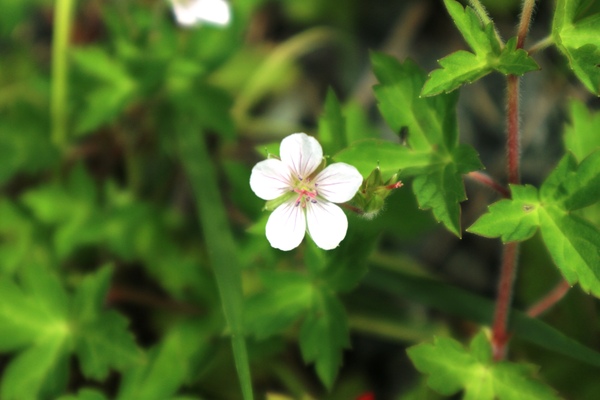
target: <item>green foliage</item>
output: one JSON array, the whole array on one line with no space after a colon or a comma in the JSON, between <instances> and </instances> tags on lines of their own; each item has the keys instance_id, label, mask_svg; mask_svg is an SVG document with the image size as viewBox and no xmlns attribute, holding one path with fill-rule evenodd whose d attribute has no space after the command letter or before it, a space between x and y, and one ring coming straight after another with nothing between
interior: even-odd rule
<instances>
[{"instance_id":1,"label":"green foliage","mask_svg":"<svg viewBox=\"0 0 600 400\"><path fill-rule=\"evenodd\" d=\"M578 164L573 155L567 154L542 185L538 195L535 188L528 186L512 186L513 199L503 200L489 207L489 211L467 230L471 232L490 237L502 237L503 241L520 241L530 238L539 226L548 251L570 285L579 281L584 290L600 297L600 272L597 267L600 261L600 229L572 212L599 202L600 194L597 189L600 182L600 152L595 151Z\"/></svg>"},{"instance_id":2,"label":"green foliage","mask_svg":"<svg viewBox=\"0 0 600 400\"><path fill-rule=\"evenodd\" d=\"M445 5L455 24L474 53L463 51L458 51L440 60L441 69L433 71L423 87L422 95L429 96L451 92L466 83L472 83L495 70L507 75L520 75L539 69L537 63L522 49L516 49L516 38L512 38L504 47L498 38L493 23L484 24L474 10L470 6L464 7L456 0L445 0Z\"/></svg>"},{"instance_id":3,"label":"green foliage","mask_svg":"<svg viewBox=\"0 0 600 400\"><path fill-rule=\"evenodd\" d=\"M452 332L464 338L477 326L492 325L496 307L491 299L473 293L495 286L493 268L480 262L499 258L469 239L462 241L433 229L435 219L460 238L465 175L484 181L478 153L469 143L480 143L480 92L467 91L473 98L458 100L461 87L493 72L518 76L540 68L514 37L504 42L498 33L515 22L518 1L444 1L446 9L469 48L446 55L429 77L414 63L373 52L370 59L378 82L373 91L364 74L364 43L381 43L384 49L431 61L431 50L448 45L429 24L446 11L424 7L418 2L303 1L287 0L273 8L265 0L229 1L233 17L228 25L177 26L172 1L81 2L7 1L0 16L0 298L1 400L119 400L297 398L366 399L376 386L379 396L402 399L439 398L426 384L446 395L464 391L464 398L558 398L554 391L535 379L538 372L526 360L542 365L543 378L568 398L594 398L600 357L594 341L598 329L592 294L600 297L600 118L583 103L571 100L564 137L567 153L544 181L542 161L522 176L541 185L510 185L511 196L492 204L468 231L507 242L525 241L519 278L515 295L520 306L535 302L562 274L570 285L580 282L553 311L538 319L511 308L507 334L514 338L509 356L522 362L492 362L489 340L479 333L467 349L453 339L429 339ZM338 248L325 252L308 239L292 252L273 251L264 235L268 215L248 184L253 164L265 156L276 157L282 136L304 131L320 139L325 156L356 166L365 179L351 203L341 205L349 220L346 235ZM599 0L559 0L553 16L544 4L530 28L540 38L551 23L551 35L530 49L535 56L553 42L588 89L599 95ZM387 384L387 361L402 354L408 342L410 359L426 376L407 383L408 392ZM525 107L541 93L549 93L559 105L570 89L544 92L542 80L526 86ZM469 186L471 201L465 208L468 221L488 197L477 186ZM482 148L482 159L495 161L503 146ZM546 72L561 73L548 57L538 57ZM543 154L534 140L521 155ZM386 128L372 106L373 92ZM446 315L458 318L449 330ZM558 271L543 270L554 260ZM383 374L372 381L373 366ZM378 351L363 352L365 342ZM493 101L503 92L494 87Z\"/></svg>"},{"instance_id":4,"label":"green foliage","mask_svg":"<svg viewBox=\"0 0 600 400\"><path fill-rule=\"evenodd\" d=\"M401 177L414 176L413 190L422 209L432 209L434 216L457 236L461 236L460 221L460 202L466 199L461 175L482 168L476 153L470 146L458 144L456 117L453 111L458 97L454 94L425 98L421 98L419 94L425 80L424 73L410 60L401 64L391 57L375 53L371 56L375 73L380 83L375 88L380 110L390 127L396 132L408 128L407 145L378 141L357 142L335 156L336 160L353 164L365 175L371 172L376 165L365 163L369 160L377 160L384 178L401 169Z\"/></svg>"},{"instance_id":5,"label":"green foliage","mask_svg":"<svg viewBox=\"0 0 600 400\"><path fill-rule=\"evenodd\" d=\"M103 379L110 369L124 369L142 361L142 355L127 328L127 321L115 311L103 311L103 305L111 273L109 269L102 270L94 276L89 276L78 292L70 296L54 274L40 267L33 265L23 269L19 283L7 278L0 280L4 297L0 314L0 331L3 336L2 351L20 351L7 367L0 388L3 399L29 399L51 397L63 391L67 382L68 357L73 352L77 355L82 365L82 371L89 378Z\"/></svg>"},{"instance_id":6,"label":"green foliage","mask_svg":"<svg viewBox=\"0 0 600 400\"><path fill-rule=\"evenodd\" d=\"M600 31L600 13L594 13L590 15L582 15L592 2L584 0L557 0L552 27L552 36L557 47L568 59L570 67L578 78L585 86L589 90L596 95L600 95L600 47L596 39Z\"/></svg>"},{"instance_id":7,"label":"green foliage","mask_svg":"<svg viewBox=\"0 0 600 400\"><path fill-rule=\"evenodd\" d=\"M524 398L547 399L555 399L559 398L552 389L531 377L536 370L526 365L504 362L493 362L491 346L484 332L477 334L472 341L469 349L465 349L461 344L451 338L435 338L433 344L421 344L410 348L406 351L418 370L429 375L428 385L435 390L445 395L452 395L464 389L463 399L486 399L515 400Z\"/></svg>"}]
</instances>

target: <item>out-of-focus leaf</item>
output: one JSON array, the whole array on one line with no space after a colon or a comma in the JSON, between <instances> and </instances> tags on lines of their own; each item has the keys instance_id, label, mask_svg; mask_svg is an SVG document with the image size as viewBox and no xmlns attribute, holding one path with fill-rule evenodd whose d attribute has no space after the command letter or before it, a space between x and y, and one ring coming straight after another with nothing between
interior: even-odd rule
<instances>
[{"instance_id":1,"label":"out-of-focus leaf","mask_svg":"<svg viewBox=\"0 0 600 400\"><path fill-rule=\"evenodd\" d=\"M571 119L571 123L565 127L564 138L566 148L574 154L578 161L582 160L594 151L600 148L600 120L600 112L590 113L584 104L575 100L571 100L569 104L569 108Z\"/></svg>"},{"instance_id":2,"label":"out-of-focus leaf","mask_svg":"<svg viewBox=\"0 0 600 400\"><path fill-rule=\"evenodd\" d=\"M319 377L327 388L331 388L342 362L342 351L350 346L347 318L343 306L337 298L326 291L316 291L313 297L311 310L304 320L300 330L300 346L304 361L308 363L314 363Z\"/></svg>"},{"instance_id":3,"label":"out-of-focus leaf","mask_svg":"<svg viewBox=\"0 0 600 400\"><path fill-rule=\"evenodd\" d=\"M324 154L328 155L332 155L347 146L346 127L345 117L342 114L342 110L334 91L329 88L326 99L323 112L319 120L319 140L324 150Z\"/></svg>"},{"instance_id":4,"label":"out-of-focus leaf","mask_svg":"<svg viewBox=\"0 0 600 400\"><path fill-rule=\"evenodd\" d=\"M255 335L259 340L281 332L302 316L310 306L315 288L308 276L293 272L285 272L271 273L266 271L261 274L262 280L267 289L251 298L247 301L245 314L247 331Z\"/></svg>"},{"instance_id":5,"label":"out-of-focus leaf","mask_svg":"<svg viewBox=\"0 0 600 400\"><path fill-rule=\"evenodd\" d=\"M54 395L63 390L67 379L66 367L70 335L67 295L56 278L46 271L35 265L21 271L21 287L6 277L0 277L0 285L4 300L0 304L0 335L3 339L0 344L3 351L26 348L7 365L0 387L1 398L9 400L36 399L40 396Z\"/></svg>"},{"instance_id":6,"label":"out-of-focus leaf","mask_svg":"<svg viewBox=\"0 0 600 400\"><path fill-rule=\"evenodd\" d=\"M128 369L124 376L116 399L121 400L152 400L173 399L179 388L191 377L197 357L206 352L210 345L209 338L203 337L200 324L196 322L183 322L172 327L163 340L152 352L147 362L132 369Z\"/></svg>"},{"instance_id":7,"label":"out-of-focus leaf","mask_svg":"<svg viewBox=\"0 0 600 400\"><path fill-rule=\"evenodd\" d=\"M80 135L89 133L103 124L108 123L115 119L135 96L137 89L135 81L121 63L111 57L102 49L98 47L80 48L72 54L75 65L87 74L99 81L97 86L86 94L85 108L80 112L75 131Z\"/></svg>"},{"instance_id":8,"label":"out-of-focus leaf","mask_svg":"<svg viewBox=\"0 0 600 400\"><path fill-rule=\"evenodd\" d=\"M594 94L600 95L600 47L597 38L600 33L600 12L582 18L580 13L588 4L583 0L557 0L552 27L552 36L558 48L568 59L570 67L581 82Z\"/></svg>"}]
</instances>

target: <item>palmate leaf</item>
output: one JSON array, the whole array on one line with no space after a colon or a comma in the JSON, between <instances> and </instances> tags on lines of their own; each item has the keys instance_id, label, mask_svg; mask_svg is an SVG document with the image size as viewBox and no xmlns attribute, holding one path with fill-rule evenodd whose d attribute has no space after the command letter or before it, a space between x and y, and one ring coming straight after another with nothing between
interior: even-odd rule
<instances>
[{"instance_id":1,"label":"palmate leaf","mask_svg":"<svg viewBox=\"0 0 600 400\"><path fill-rule=\"evenodd\" d=\"M2 297L0 304L0 347L3 351L25 349L10 362L4 372L0 388L0 398L8 400L34 399L44 394L48 396L60 392L66 384L66 376L70 337L68 307L68 297L55 276L35 265L22 271L21 286L4 277L0 278L0 290Z\"/></svg>"},{"instance_id":2,"label":"palmate leaf","mask_svg":"<svg viewBox=\"0 0 600 400\"><path fill-rule=\"evenodd\" d=\"M587 1L583 0L558 0L556 7L552 28L552 36L558 48L568 59L570 67L581 82L594 94L600 95L600 46L598 39L600 32L600 13L584 17L580 15Z\"/></svg>"},{"instance_id":3,"label":"palmate leaf","mask_svg":"<svg viewBox=\"0 0 600 400\"><path fill-rule=\"evenodd\" d=\"M522 75L527 72L539 69L537 63L522 49L516 49L516 38L512 38L503 48L495 33L493 23L484 24L470 6L464 7L455 0L445 0L445 5L455 24L474 53L461 50L451 54L438 61L442 68L433 71L422 89L422 96L432 96L444 92L449 93L464 84L473 82L495 70L504 74Z\"/></svg>"},{"instance_id":4,"label":"palmate leaf","mask_svg":"<svg viewBox=\"0 0 600 400\"><path fill-rule=\"evenodd\" d=\"M476 400L491 400L496 399L503 400L536 399L542 400L559 398L551 388L532 378L536 368L528 365L493 361L490 343L485 334L481 331L472 341L469 349L465 349L461 344L450 338L435 338L433 344L422 344L412 347L407 350L409 356L418 370L428 375L428 385L433 389L444 395L452 395L464 389L463 399Z\"/></svg>"},{"instance_id":5,"label":"palmate leaf","mask_svg":"<svg viewBox=\"0 0 600 400\"><path fill-rule=\"evenodd\" d=\"M482 168L475 151L469 146L458 144L458 131L455 110L457 93L426 98L420 98L420 91L426 79L424 72L409 60L401 64L396 59L382 54L374 53L372 59L374 71L380 83L374 88L380 110L389 126L398 133L407 127L408 133L406 146L380 141L371 140L359 141L334 156L336 161L343 161L356 166L360 172L366 175L379 165L384 179L401 169L403 177L414 176L413 189L421 208L432 209L434 216L456 235L460 236L460 202L466 199L461 175Z\"/></svg>"},{"instance_id":6,"label":"palmate leaf","mask_svg":"<svg viewBox=\"0 0 600 400\"><path fill-rule=\"evenodd\" d=\"M527 186L511 186L513 199L500 201L490 206L489 211L471 226L468 231L488 237L502 237L503 242L528 240L540 226L544 242L556 264L570 285L579 282L584 290L600 298L600 229L572 211L600 202L600 193L598 189L600 182L600 151L595 151L578 164L573 155L567 154L544 182L538 194L535 188Z\"/></svg>"},{"instance_id":7,"label":"palmate leaf","mask_svg":"<svg viewBox=\"0 0 600 400\"><path fill-rule=\"evenodd\" d=\"M68 376L69 356L74 350L79 357L84 375L91 378L104 378L110 368L126 368L141 360L141 355L127 330L125 318L113 311L102 311L103 303L110 277L110 270L104 269L97 274L86 278L72 300L54 275L34 265L23 269L19 285L8 278L0 278L0 288L4 298L0 305L0 350L22 350L8 365L3 376L0 389L1 398L18 400L44 398L53 398L65 388Z\"/></svg>"}]
</instances>

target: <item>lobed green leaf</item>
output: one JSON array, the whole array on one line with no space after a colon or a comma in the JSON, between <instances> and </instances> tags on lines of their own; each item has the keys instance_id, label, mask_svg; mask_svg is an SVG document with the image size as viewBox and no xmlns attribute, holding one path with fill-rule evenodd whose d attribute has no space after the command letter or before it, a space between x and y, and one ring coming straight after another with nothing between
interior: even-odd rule
<instances>
[{"instance_id":1,"label":"lobed green leaf","mask_svg":"<svg viewBox=\"0 0 600 400\"><path fill-rule=\"evenodd\" d=\"M482 400L514 400L526 398L545 399L558 399L557 395L551 388L532 378L534 371L531 367L525 365L506 362L493 362L491 356L491 347L483 331L472 340L470 350L465 349L461 344L450 338L435 338L433 344L422 344L412 347L407 350L409 356L419 371L428 375L428 385L433 389L444 395L452 395L464 389L463 399Z\"/></svg>"},{"instance_id":2,"label":"lobed green leaf","mask_svg":"<svg viewBox=\"0 0 600 400\"><path fill-rule=\"evenodd\" d=\"M452 94L426 98L421 98L419 92L426 78L424 73L412 62L408 60L401 64L393 58L381 54L373 53L372 60L374 71L381 83L374 88L379 104L379 108L390 127L397 132L407 128L408 134L405 146L370 142L358 142L352 150L336 155L336 159L342 158L359 160L364 147L375 160L380 160L382 175L402 169L402 176L414 176L413 190L422 209L432 209L434 216L456 235L460 237L460 202L466 199L461 175L482 167L475 151L467 146L458 146L458 131L455 110L457 95ZM371 171L374 167L361 164L359 169Z\"/></svg>"},{"instance_id":3,"label":"lobed green leaf","mask_svg":"<svg viewBox=\"0 0 600 400\"><path fill-rule=\"evenodd\" d=\"M422 90L422 96L433 96L442 93L449 93L466 83L471 83L485 76L494 70L498 71L504 74L522 75L527 72L538 70L539 66L523 49L516 49L516 38L511 38L503 48L495 32L493 23L484 24L472 8L468 6L463 8L461 4L454 0L445 0L446 7L465 40L472 49L473 53L462 50L453 53L438 61L442 68L433 71L430 75Z\"/></svg>"},{"instance_id":4,"label":"lobed green leaf","mask_svg":"<svg viewBox=\"0 0 600 400\"><path fill-rule=\"evenodd\" d=\"M503 242L521 241L526 240L533 236L539 225L538 211L540 204L537 191L535 187L527 185L525 186L511 185L512 199L505 199L491 205L488 212L481 217L472 225L466 230L472 233L487 237L501 237Z\"/></svg>"}]
</instances>

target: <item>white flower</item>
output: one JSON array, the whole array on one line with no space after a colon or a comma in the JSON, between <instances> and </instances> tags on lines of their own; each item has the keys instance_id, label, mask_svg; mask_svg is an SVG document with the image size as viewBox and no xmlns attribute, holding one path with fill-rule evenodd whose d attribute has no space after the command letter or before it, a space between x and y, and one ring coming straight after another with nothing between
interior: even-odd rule
<instances>
[{"instance_id":1,"label":"white flower","mask_svg":"<svg viewBox=\"0 0 600 400\"><path fill-rule=\"evenodd\" d=\"M319 172L317 171L323 160L323 151L316 139L303 133L295 133L283 139L280 146L280 159L271 158L260 162L253 168L250 180L250 186L256 195L265 200L281 199L282 203L270 215L266 227L266 236L272 247L286 251L294 249L301 243L307 229L314 242L322 249L329 250L337 247L346 234L348 225L347 218L342 209L333 203L342 203L352 199L362 183L363 178L356 168L344 163L334 163Z\"/></svg>"},{"instance_id":2,"label":"white flower","mask_svg":"<svg viewBox=\"0 0 600 400\"><path fill-rule=\"evenodd\" d=\"M223 26L228 24L230 20L230 6L226 1L222 0L171 0L173 11L178 24L186 27L195 26L204 23L213 24Z\"/></svg>"}]
</instances>

